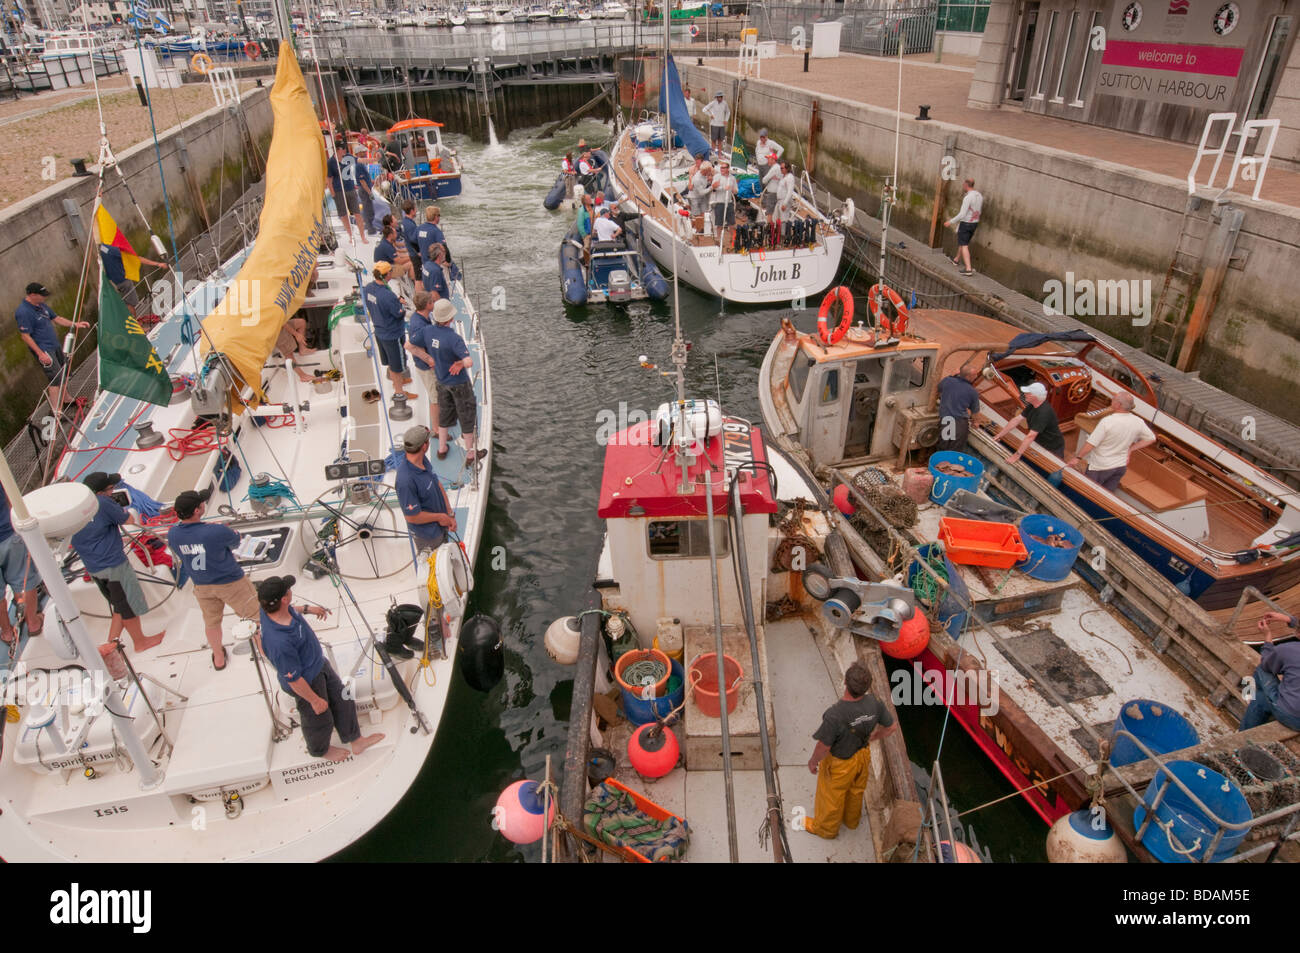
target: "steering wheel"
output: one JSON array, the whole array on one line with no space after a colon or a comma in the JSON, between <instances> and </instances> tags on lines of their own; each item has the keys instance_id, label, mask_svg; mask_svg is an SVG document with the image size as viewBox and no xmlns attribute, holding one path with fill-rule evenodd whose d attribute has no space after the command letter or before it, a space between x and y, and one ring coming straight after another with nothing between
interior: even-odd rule
<instances>
[{"instance_id":1,"label":"steering wheel","mask_svg":"<svg viewBox=\"0 0 1300 953\"><path fill-rule=\"evenodd\" d=\"M1083 377L1073 383L1069 388L1067 392L1067 398L1070 402L1075 404L1082 403L1091 395L1093 389L1092 380L1088 377Z\"/></svg>"}]
</instances>

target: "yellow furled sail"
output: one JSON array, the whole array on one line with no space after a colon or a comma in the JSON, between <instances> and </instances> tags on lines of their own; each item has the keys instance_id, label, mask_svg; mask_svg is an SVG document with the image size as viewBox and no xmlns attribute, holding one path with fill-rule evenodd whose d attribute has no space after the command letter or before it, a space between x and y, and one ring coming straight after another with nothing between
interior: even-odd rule
<instances>
[{"instance_id":1,"label":"yellow furled sail","mask_svg":"<svg viewBox=\"0 0 1300 953\"><path fill-rule=\"evenodd\" d=\"M205 320L204 354L211 349L223 354L259 400L262 370L286 321L302 306L325 232L322 209L326 161L322 134L303 76L290 43L282 42L270 100L275 121L267 162L264 203L255 244L219 306Z\"/></svg>"}]
</instances>

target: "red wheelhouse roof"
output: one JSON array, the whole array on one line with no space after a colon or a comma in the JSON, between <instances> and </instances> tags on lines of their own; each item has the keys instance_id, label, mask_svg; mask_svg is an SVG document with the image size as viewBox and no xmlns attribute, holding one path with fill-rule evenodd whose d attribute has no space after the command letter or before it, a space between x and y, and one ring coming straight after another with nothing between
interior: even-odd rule
<instances>
[{"instance_id":1,"label":"red wheelhouse roof","mask_svg":"<svg viewBox=\"0 0 1300 953\"><path fill-rule=\"evenodd\" d=\"M663 448L650 442L657 425L652 421L638 423L616 434L607 446L597 515L604 519L628 517L633 506L640 506L648 517L706 517L708 512L702 475L711 468L714 515L725 516L728 511L728 484L737 467L750 461L763 464L767 459L760 429L733 418L724 418L723 433L708 439L705 453L690 470L690 475L699 479L693 493L678 493L679 476L678 455L674 448L660 464ZM765 470L760 466L756 474L753 469L743 470L740 484L742 507L746 513L776 513L777 505Z\"/></svg>"}]
</instances>

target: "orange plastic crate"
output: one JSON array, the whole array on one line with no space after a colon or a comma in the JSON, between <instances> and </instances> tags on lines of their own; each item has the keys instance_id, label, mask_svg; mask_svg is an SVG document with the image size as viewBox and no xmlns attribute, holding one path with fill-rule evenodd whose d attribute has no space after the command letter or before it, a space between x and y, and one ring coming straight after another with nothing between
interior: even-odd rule
<instances>
[{"instance_id":1,"label":"orange plastic crate","mask_svg":"<svg viewBox=\"0 0 1300 953\"><path fill-rule=\"evenodd\" d=\"M1007 569L1028 558L1028 553L1014 524L1000 523L944 517L940 521L939 535L947 556L953 563L1001 569Z\"/></svg>"},{"instance_id":2,"label":"orange plastic crate","mask_svg":"<svg viewBox=\"0 0 1300 953\"><path fill-rule=\"evenodd\" d=\"M605 782L609 787L622 791L629 795L638 809L656 821L663 821L671 817L684 824L685 820L674 814L638 792L624 785L612 778L608 778ZM618 847L633 862L650 864L651 860L632 847Z\"/></svg>"}]
</instances>

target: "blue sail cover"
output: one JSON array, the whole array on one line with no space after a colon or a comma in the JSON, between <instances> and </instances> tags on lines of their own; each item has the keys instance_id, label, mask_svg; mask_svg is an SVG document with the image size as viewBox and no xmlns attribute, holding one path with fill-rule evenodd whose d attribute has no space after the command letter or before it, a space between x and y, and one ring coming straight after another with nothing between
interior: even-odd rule
<instances>
[{"instance_id":1,"label":"blue sail cover","mask_svg":"<svg viewBox=\"0 0 1300 953\"><path fill-rule=\"evenodd\" d=\"M1050 333L1024 333L1016 336L1007 344L1007 349L999 353L989 355L989 363L995 363L1002 360L1021 349L1031 348L1047 342L1088 342L1096 340L1088 331L1081 329L1075 329L1069 331Z\"/></svg>"},{"instance_id":2,"label":"blue sail cover","mask_svg":"<svg viewBox=\"0 0 1300 953\"><path fill-rule=\"evenodd\" d=\"M694 157L708 157L711 152L711 145L707 139L690 120L681 87L679 75L673 57L669 56L659 94L659 109L661 114L665 114L671 122L671 129ZM671 135L666 132L665 142L673 142Z\"/></svg>"}]
</instances>

